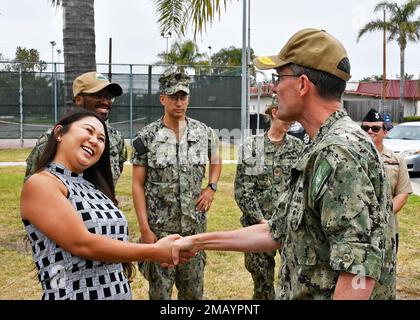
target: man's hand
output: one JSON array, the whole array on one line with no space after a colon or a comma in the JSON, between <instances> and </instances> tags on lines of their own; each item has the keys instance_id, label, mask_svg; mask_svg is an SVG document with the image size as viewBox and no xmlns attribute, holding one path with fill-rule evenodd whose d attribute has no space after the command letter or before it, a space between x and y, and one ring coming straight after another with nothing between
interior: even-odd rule
<instances>
[{"instance_id":1,"label":"man's hand","mask_svg":"<svg viewBox=\"0 0 420 320\"><path fill-rule=\"evenodd\" d=\"M140 242L144 244L152 244L156 242L157 242L157 238L155 234L150 230L146 231L141 232Z\"/></svg>"},{"instance_id":2,"label":"man's hand","mask_svg":"<svg viewBox=\"0 0 420 320\"><path fill-rule=\"evenodd\" d=\"M210 208L211 205L213 201L214 195L215 192L208 187L201 191L201 193L195 205L196 205L196 209L201 212L207 212Z\"/></svg>"},{"instance_id":3,"label":"man's hand","mask_svg":"<svg viewBox=\"0 0 420 320\"><path fill-rule=\"evenodd\" d=\"M172 249L172 256L173 264L176 265L182 263L186 256L194 256L198 250L195 248L194 243L192 239L193 236L189 236L181 238L180 238L175 241L173 246Z\"/></svg>"},{"instance_id":4,"label":"man's hand","mask_svg":"<svg viewBox=\"0 0 420 320\"><path fill-rule=\"evenodd\" d=\"M174 264L172 260L172 250L175 240L176 240L182 237L181 236L177 234L173 234L175 235L170 235L160 239L155 243L158 253L157 261L161 262L162 267L163 266L170 267L174 267Z\"/></svg>"}]
</instances>

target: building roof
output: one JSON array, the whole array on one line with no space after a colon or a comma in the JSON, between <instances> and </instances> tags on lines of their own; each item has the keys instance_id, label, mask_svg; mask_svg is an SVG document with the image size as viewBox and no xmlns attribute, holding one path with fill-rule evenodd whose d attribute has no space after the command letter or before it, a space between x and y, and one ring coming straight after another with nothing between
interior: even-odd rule
<instances>
[{"instance_id":1,"label":"building roof","mask_svg":"<svg viewBox=\"0 0 420 320\"><path fill-rule=\"evenodd\" d=\"M261 96L270 96L270 98L273 94L273 84L271 83L263 83L261 86ZM254 87L250 87L250 96L257 96L258 94L258 87L256 86L252 86Z\"/></svg>"},{"instance_id":2,"label":"building roof","mask_svg":"<svg viewBox=\"0 0 420 320\"><path fill-rule=\"evenodd\" d=\"M354 86L346 88L346 93L359 95L372 96L380 98L382 95L382 91L383 81L375 81L373 82L360 82L358 85L356 90L354 90ZM420 80L405 80L405 90L404 98L410 100L420 100ZM399 99L399 90L400 80L387 80L386 99Z\"/></svg>"}]
</instances>

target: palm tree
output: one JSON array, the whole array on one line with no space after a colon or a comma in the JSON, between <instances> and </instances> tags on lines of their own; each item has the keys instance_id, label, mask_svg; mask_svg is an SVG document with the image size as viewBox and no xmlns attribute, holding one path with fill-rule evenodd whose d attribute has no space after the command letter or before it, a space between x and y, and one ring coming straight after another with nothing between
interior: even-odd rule
<instances>
[{"instance_id":1,"label":"palm tree","mask_svg":"<svg viewBox=\"0 0 420 320\"><path fill-rule=\"evenodd\" d=\"M242 48L237 48L233 46L228 47L220 49L217 53L213 54L211 58L212 64L219 66L240 67L242 63ZM233 70L225 69L217 69L217 68L213 71L217 74L221 74L226 72L230 73ZM255 66L251 64L250 69L250 76L255 78L256 74ZM251 47L250 52L250 61L252 61L255 57L254 51Z\"/></svg>"},{"instance_id":2,"label":"palm tree","mask_svg":"<svg viewBox=\"0 0 420 320\"><path fill-rule=\"evenodd\" d=\"M220 18L222 8L221 3L225 9L229 0L154 0L154 1L158 15L158 22L162 33L167 34L168 32L175 31L179 37L184 36L190 27L194 30L193 31L195 40L197 34L202 34L206 29L207 24L211 24L213 22L216 15Z\"/></svg>"},{"instance_id":3,"label":"palm tree","mask_svg":"<svg viewBox=\"0 0 420 320\"><path fill-rule=\"evenodd\" d=\"M376 20L369 22L359 30L358 41L365 33L369 32L385 30L389 32L388 41L396 40L400 48L400 122L402 121L404 112L403 103L404 92L405 74L405 52L408 42L418 42L420 39L420 16L415 20L412 19L416 11L420 6L420 0L410 0L401 6L394 2L384 1L377 4L374 9L375 12L381 12L385 10L390 11L390 17L388 21Z\"/></svg>"},{"instance_id":4,"label":"palm tree","mask_svg":"<svg viewBox=\"0 0 420 320\"><path fill-rule=\"evenodd\" d=\"M63 9L63 32L65 88L65 105L69 108L72 104L72 82L76 77L82 73L96 69L94 15L94 0L48 0L55 6L61 6ZM227 0L152 0L155 2L158 18L162 33L166 34L172 30L180 36L185 34L189 27L193 28L195 37L197 33L201 33L206 30L206 25L213 22L215 16L221 14L221 2L226 8Z\"/></svg>"},{"instance_id":5,"label":"palm tree","mask_svg":"<svg viewBox=\"0 0 420 320\"><path fill-rule=\"evenodd\" d=\"M206 55L199 52L199 49L196 43L190 40L186 40L185 41L177 42L173 43L168 53L162 52L157 55L161 59L155 63L157 64L173 64L181 66L187 66L204 65L209 63L203 60Z\"/></svg>"},{"instance_id":6,"label":"palm tree","mask_svg":"<svg viewBox=\"0 0 420 320\"><path fill-rule=\"evenodd\" d=\"M94 13L94 0L49 0L53 6L61 6L63 10L63 39L65 98L65 105L68 110L72 105L72 82L76 77L85 72L96 70L96 58L95 54L96 48L95 42Z\"/></svg>"}]
</instances>

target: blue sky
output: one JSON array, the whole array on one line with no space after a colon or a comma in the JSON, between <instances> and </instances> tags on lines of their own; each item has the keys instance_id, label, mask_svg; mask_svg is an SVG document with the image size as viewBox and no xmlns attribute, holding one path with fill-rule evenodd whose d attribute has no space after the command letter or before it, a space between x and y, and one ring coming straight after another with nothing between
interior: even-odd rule
<instances>
[{"instance_id":1,"label":"blue sky","mask_svg":"<svg viewBox=\"0 0 420 320\"><path fill-rule=\"evenodd\" d=\"M325 29L342 41L348 52L352 66L353 80L358 80L365 76L382 73L382 32L377 32L365 35L357 44L357 32L361 25L383 15L372 13L377 0L320 0L316 1L306 0L283 1L279 0L259 0L251 2L251 45L257 55L276 54L292 34L302 28L313 27ZM97 62L108 62L108 38L113 37L113 61L117 63L125 63L146 64L155 62L157 53L164 51L166 47L166 40L162 38L156 21L154 6L152 0L95 0L95 18ZM39 49L42 60L51 61L51 50L50 41L54 39L57 43L55 49L62 48L62 20L60 12L55 12L51 7L48 0L0 0L0 29L2 33L0 44L0 52L8 58L14 57L15 46L20 46ZM198 37L197 41L201 51L209 53L208 45L212 47L212 53L231 45L242 46L242 1L233 0L219 21L215 22L202 37ZM417 78L420 76L420 43L408 45L406 52L406 72L412 74ZM388 74L393 79L399 72L399 47L393 42L388 44L388 58L387 62ZM55 52L55 62L59 58ZM405 2L396 0L397 4ZM175 39L169 38L169 43Z\"/></svg>"}]
</instances>

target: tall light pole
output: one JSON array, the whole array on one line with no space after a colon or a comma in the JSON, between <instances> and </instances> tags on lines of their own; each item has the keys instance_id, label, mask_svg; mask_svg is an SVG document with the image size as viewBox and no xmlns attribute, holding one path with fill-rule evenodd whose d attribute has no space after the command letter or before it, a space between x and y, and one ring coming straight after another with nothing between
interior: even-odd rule
<instances>
[{"instance_id":1,"label":"tall light pole","mask_svg":"<svg viewBox=\"0 0 420 320\"><path fill-rule=\"evenodd\" d=\"M386 25L385 27L386 21L386 11L384 8L383 17L384 26L383 35L383 69L382 98L382 112L387 113L388 111L386 105L387 86L386 73L386 39L387 41L386 32Z\"/></svg>"},{"instance_id":2,"label":"tall light pole","mask_svg":"<svg viewBox=\"0 0 420 320\"><path fill-rule=\"evenodd\" d=\"M244 143L247 135L247 114L248 100L247 102L248 94L247 77L248 73L247 71L248 53L247 46L248 48L247 37L247 0L243 0L243 5L242 38L242 66L241 97L241 143Z\"/></svg>"},{"instance_id":3,"label":"tall light pole","mask_svg":"<svg viewBox=\"0 0 420 320\"><path fill-rule=\"evenodd\" d=\"M211 49L212 51L212 46L208 46L209 52L209 66L211 66L212 58Z\"/></svg>"},{"instance_id":4,"label":"tall light pole","mask_svg":"<svg viewBox=\"0 0 420 320\"><path fill-rule=\"evenodd\" d=\"M51 46L52 50L52 77L53 81L52 92L53 101L54 113L54 122L57 122L57 99L56 80L56 66L54 63L54 48L56 44L56 42L54 41L50 41Z\"/></svg>"},{"instance_id":5,"label":"tall light pole","mask_svg":"<svg viewBox=\"0 0 420 320\"><path fill-rule=\"evenodd\" d=\"M56 44L56 42L54 41L50 41L52 53L52 56L51 60L52 64L52 68L53 70L54 60L54 48Z\"/></svg>"},{"instance_id":6,"label":"tall light pole","mask_svg":"<svg viewBox=\"0 0 420 320\"><path fill-rule=\"evenodd\" d=\"M57 51L58 57L58 74L60 71L60 55L62 52L62 50L60 49L55 50Z\"/></svg>"},{"instance_id":7,"label":"tall light pole","mask_svg":"<svg viewBox=\"0 0 420 320\"><path fill-rule=\"evenodd\" d=\"M166 46L165 59L165 63L168 64L168 41L170 37L171 39L171 35L172 35L170 31L166 33L166 34L162 32L161 35L162 37L166 39Z\"/></svg>"}]
</instances>

